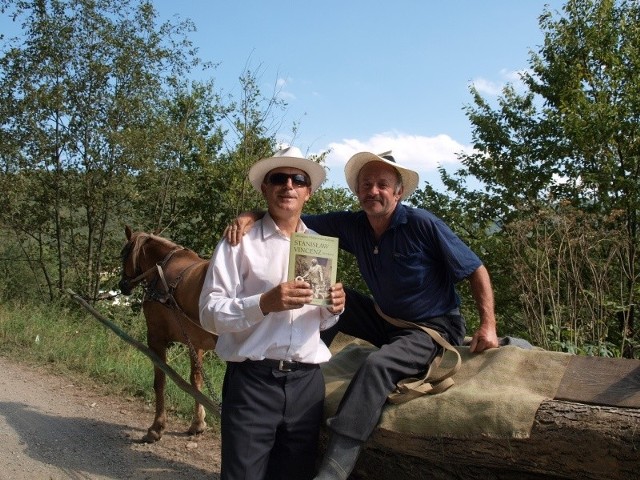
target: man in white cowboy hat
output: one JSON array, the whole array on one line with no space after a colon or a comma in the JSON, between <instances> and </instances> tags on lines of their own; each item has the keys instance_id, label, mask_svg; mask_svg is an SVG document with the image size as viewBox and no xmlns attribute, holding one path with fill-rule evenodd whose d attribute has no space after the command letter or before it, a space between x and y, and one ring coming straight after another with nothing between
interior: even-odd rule
<instances>
[{"instance_id":1,"label":"man in white cowboy hat","mask_svg":"<svg viewBox=\"0 0 640 480\"><path fill-rule=\"evenodd\" d=\"M369 152L361 152L352 156L345 166L346 183L358 199L362 210L357 212L338 212L302 217L306 224L320 233L338 237L342 248L356 256L360 270L373 298L347 288L346 309L335 326L323 332L322 337L328 346L338 331L365 340L380 348L368 356L352 379L335 415L326 421L330 431L329 443L317 479L346 479L354 467L363 446L378 423L384 404L399 381L424 373L440 351L439 345L421 329L398 327L388 322L376 309L376 304L385 315L409 321L436 331L452 345L461 345L466 332L465 322L459 311L460 301L454 286L465 278L469 280L473 297L480 315L481 324L471 341L470 350L475 353L498 346L493 295L489 274L477 255L455 235L443 221L428 211L401 204L417 187L419 180L417 173L396 163L390 152L377 155ZM249 214L236 221L243 225L253 219ZM236 242L242 233L234 235L227 231L229 238Z\"/></svg>"},{"instance_id":2,"label":"man in white cowboy hat","mask_svg":"<svg viewBox=\"0 0 640 480\"><path fill-rule=\"evenodd\" d=\"M325 391L324 381L319 364L330 359L330 351L320 338L320 330L333 326L344 308L345 294L340 282L330 287L330 307L312 306L313 290L305 280L287 281L290 235L296 231L310 232L300 218L304 204L325 179L325 170L320 164L304 158L298 148L290 147L255 163L249 171L250 184L267 199L268 212L236 247L223 240L215 248L200 296L200 317L203 327L219 335L216 347L216 354L227 362L222 394L221 433L222 437L222 456L221 479L271 479L294 480L311 478L314 473Z\"/></svg>"}]
</instances>

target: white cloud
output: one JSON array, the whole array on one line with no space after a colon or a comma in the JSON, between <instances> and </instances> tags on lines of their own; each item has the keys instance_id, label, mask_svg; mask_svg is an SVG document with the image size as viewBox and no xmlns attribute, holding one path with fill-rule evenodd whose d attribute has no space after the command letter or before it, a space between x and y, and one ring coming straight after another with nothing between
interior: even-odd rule
<instances>
[{"instance_id":1,"label":"white cloud","mask_svg":"<svg viewBox=\"0 0 640 480\"><path fill-rule=\"evenodd\" d=\"M477 78L471 82L477 91L482 95L488 95L495 96L499 95L502 89L503 84L494 82L483 78Z\"/></svg>"},{"instance_id":2,"label":"white cloud","mask_svg":"<svg viewBox=\"0 0 640 480\"><path fill-rule=\"evenodd\" d=\"M455 168L460 165L456 155L462 152L471 153L471 147L460 144L447 135L443 134L431 137L412 135L396 132L387 132L377 134L367 140L345 139L340 142L330 143L328 147L331 151L326 160L326 165L329 169L328 185L346 186L344 179L344 166L350 157L356 153L363 151L369 151L375 153L380 153L391 150L396 161L403 166L413 169L419 173L421 186L427 181L432 181L438 178L436 170L438 166Z\"/></svg>"},{"instance_id":3,"label":"white cloud","mask_svg":"<svg viewBox=\"0 0 640 480\"><path fill-rule=\"evenodd\" d=\"M522 84L521 83L521 76L524 71L509 71L504 69L500 72L502 76L502 77L509 82L518 85Z\"/></svg>"},{"instance_id":4,"label":"white cloud","mask_svg":"<svg viewBox=\"0 0 640 480\"><path fill-rule=\"evenodd\" d=\"M511 84L517 92L522 92L526 89L521 79L522 71L516 71L503 69L499 73L499 79L496 81L480 77L475 79L471 82L481 95L482 94L492 96L497 96L501 94L502 90L507 83Z\"/></svg>"}]
</instances>

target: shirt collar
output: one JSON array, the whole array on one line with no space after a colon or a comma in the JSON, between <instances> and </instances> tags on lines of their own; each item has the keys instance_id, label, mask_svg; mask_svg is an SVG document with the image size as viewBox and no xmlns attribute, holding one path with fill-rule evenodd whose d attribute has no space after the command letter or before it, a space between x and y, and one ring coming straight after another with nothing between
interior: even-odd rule
<instances>
[{"instance_id":1,"label":"shirt collar","mask_svg":"<svg viewBox=\"0 0 640 480\"><path fill-rule=\"evenodd\" d=\"M407 207L399 202L394 210L391 222L389 228L393 228L399 225L407 223Z\"/></svg>"},{"instance_id":2,"label":"shirt collar","mask_svg":"<svg viewBox=\"0 0 640 480\"><path fill-rule=\"evenodd\" d=\"M273 219L268 212L267 212L262 219L262 236L263 240L264 240L274 235L278 235L283 236L280 229L278 228ZM296 231L306 233L308 229L304 222L300 219L297 226Z\"/></svg>"}]
</instances>

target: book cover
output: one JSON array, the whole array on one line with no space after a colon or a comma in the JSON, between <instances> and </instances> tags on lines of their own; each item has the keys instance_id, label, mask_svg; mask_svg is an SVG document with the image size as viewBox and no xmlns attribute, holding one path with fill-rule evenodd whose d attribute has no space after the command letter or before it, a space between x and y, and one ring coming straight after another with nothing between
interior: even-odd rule
<instances>
[{"instance_id":1,"label":"book cover","mask_svg":"<svg viewBox=\"0 0 640 480\"><path fill-rule=\"evenodd\" d=\"M290 251L288 271L288 280L291 281L297 278L301 278L309 283L314 292L313 305L329 305L328 295L330 286L336 283L338 255L338 238L313 234L307 234L299 232L294 232L291 237Z\"/></svg>"}]
</instances>

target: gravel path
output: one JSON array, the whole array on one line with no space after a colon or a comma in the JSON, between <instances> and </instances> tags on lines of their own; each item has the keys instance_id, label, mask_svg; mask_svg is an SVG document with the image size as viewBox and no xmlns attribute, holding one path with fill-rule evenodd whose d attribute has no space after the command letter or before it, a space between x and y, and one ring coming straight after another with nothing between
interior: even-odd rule
<instances>
[{"instance_id":1,"label":"gravel path","mask_svg":"<svg viewBox=\"0 0 640 480\"><path fill-rule=\"evenodd\" d=\"M138 399L102 395L98 389L78 384L63 376L50 373L46 368L36 368L17 363L5 357L0 358L0 480L58 480L71 479L112 480L133 479L178 480L219 479L219 439L214 429L210 429L200 436L190 437L185 433L189 425L171 418L167 430L160 442L145 445L139 441L152 421L153 413L151 408Z\"/></svg>"}]
</instances>

